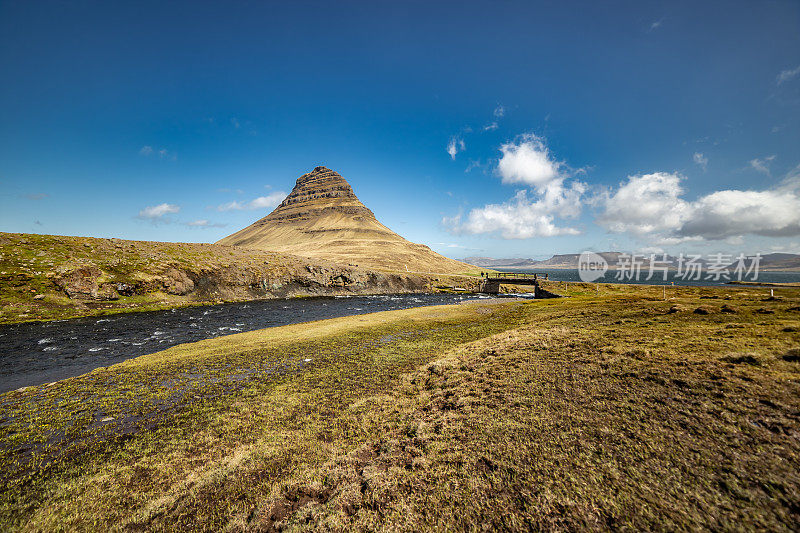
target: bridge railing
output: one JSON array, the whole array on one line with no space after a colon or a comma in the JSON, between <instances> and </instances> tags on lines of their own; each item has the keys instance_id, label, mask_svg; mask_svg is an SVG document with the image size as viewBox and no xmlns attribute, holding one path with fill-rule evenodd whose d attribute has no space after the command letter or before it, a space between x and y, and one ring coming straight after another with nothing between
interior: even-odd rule
<instances>
[{"instance_id":1,"label":"bridge railing","mask_svg":"<svg viewBox=\"0 0 800 533\"><path fill-rule=\"evenodd\" d=\"M543 280L548 280L548 273L528 273L506 272L500 272L496 273L487 274L486 277L490 279L520 279Z\"/></svg>"}]
</instances>

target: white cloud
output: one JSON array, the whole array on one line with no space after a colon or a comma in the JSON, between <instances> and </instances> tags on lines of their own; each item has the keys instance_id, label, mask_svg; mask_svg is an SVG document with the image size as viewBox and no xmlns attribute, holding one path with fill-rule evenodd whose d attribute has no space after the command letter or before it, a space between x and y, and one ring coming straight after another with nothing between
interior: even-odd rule
<instances>
[{"instance_id":1,"label":"white cloud","mask_svg":"<svg viewBox=\"0 0 800 533\"><path fill-rule=\"evenodd\" d=\"M222 212L226 211L241 210L245 210L247 204L236 201L232 201L227 203L217 206L216 210Z\"/></svg>"},{"instance_id":2,"label":"white cloud","mask_svg":"<svg viewBox=\"0 0 800 533\"><path fill-rule=\"evenodd\" d=\"M563 164L552 159L543 139L533 134L524 134L517 141L504 144L499 148L502 154L497 167L497 172L502 178L502 183L511 184L521 183L539 188L546 186L550 182L561 179L560 170Z\"/></svg>"},{"instance_id":3,"label":"white cloud","mask_svg":"<svg viewBox=\"0 0 800 533\"><path fill-rule=\"evenodd\" d=\"M769 163L776 158L775 154L761 159L756 158L750 161L749 162L750 166L757 171L766 175L770 175Z\"/></svg>"},{"instance_id":4,"label":"white cloud","mask_svg":"<svg viewBox=\"0 0 800 533\"><path fill-rule=\"evenodd\" d=\"M166 159L176 160L176 155L170 152L164 148L156 149L151 146L147 145L142 147L139 151L140 155L147 157L157 154L160 159Z\"/></svg>"},{"instance_id":5,"label":"white cloud","mask_svg":"<svg viewBox=\"0 0 800 533\"><path fill-rule=\"evenodd\" d=\"M494 170L504 184L520 184L531 186L533 190L520 190L509 201L499 204L491 204L471 210L465 218L460 215L442 218L443 225L453 234L481 234L496 233L507 239L525 239L529 238L580 234L579 230L562 224L557 218L577 218L582 211L582 200L587 189L585 184L576 180L566 184L568 166L552 158L542 138L532 134L524 134L513 141L500 146L501 157ZM470 165L469 170L480 164Z\"/></svg>"},{"instance_id":6,"label":"white cloud","mask_svg":"<svg viewBox=\"0 0 800 533\"><path fill-rule=\"evenodd\" d=\"M480 159L476 160L470 160L464 172L467 173L476 168L482 169L485 166L481 163ZM488 163L486 166L488 167Z\"/></svg>"},{"instance_id":7,"label":"white cloud","mask_svg":"<svg viewBox=\"0 0 800 533\"><path fill-rule=\"evenodd\" d=\"M253 209L276 208L287 195L287 194L281 191L277 191L266 196L262 196L255 199L248 203L249 209Z\"/></svg>"},{"instance_id":8,"label":"white cloud","mask_svg":"<svg viewBox=\"0 0 800 533\"><path fill-rule=\"evenodd\" d=\"M176 204L163 203L158 205L146 207L139 212L138 218L154 221L163 221L165 216L169 214L175 214L179 212L181 208Z\"/></svg>"},{"instance_id":9,"label":"white cloud","mask_svg":"<svg viewBox=\"0 0 800 533\"><path fill-rule=\"evenodd\" d=\"M185 224L190 227L211 228L219 228L226 227L228 224L218 223L212 223L205 219L199 219L201 220L190 221Z\"/></svg>"},{"instance_id":10,"label":"white cloud","mask_svg":"<svg viewBox=\"0 0 800 533\"><path fill-rule=\"evenodd\" d=\"M484 132L485 131L493 131L499 129L499 120L505 116L506 110L503 105L498 105L493 111L492 115L494 120L482 128Z\"/></svg>"},{"instance_id":11,"label":"white cloud","mask_svg":"<svg viewBox=\"0 0 800 533\"><path fill-rule=\"evenodd\" d=\"M707 170L708 158L701 153L697 152L693 154L693 159L694 163L698 165L702 168L704 172Z\"/></svg>"},{"instance_id":12,"label":"white cloud","mask_svg":"<svg viewBox=\"0 0 800 533\"><path fill-rule=\"evenodd\" d=\"M462 222L462 215L443 219L443 223L448 230L456 234L474 234L499 233L504 239L525 239L533 237L547 237L561 235L576 235L580 233L576 228L557 226L555 215L567 218L573 218L579 215L581 210L581 197L585 190L585 184L576 182L566 189L561 181L552 183L545 187L535 200L528 197L528 192L524 190L518 191L511 200L502 204L491 204L471 210L466 219Z\"/></svg>"},{"instance_id":13,"label":"white cloud","mask_svg":"<svg viewBox=\"0 0 800 533\"><path fill-rule=\"evenodd\" d=\"M684 193L680 183L683 179L681 175L659 172L645 175L629 176L627 182L621 184L614 194L605 193L600 201L604 206L605 210L597 220L599 224L616 233L631 233L635 235L643 235L667 230L672 231L679 228L688 208L688 204L679 197Z\"/></svg>"},{"instance_id":14,"label":"white cloud","mask_svg":"<svg viewBox=\"0 0 800 533\"><path fill-rule=\"evenodd\" d=\"M457 153L465 150L465 143L463 139L454 135L450 140L447 146L446 151L450 156L452 160L455 160Z\"/></svg>"},{"instance_id":15,"label":"white cloud","mask_svg":"<svg viewBox=\"0 0 800 533\"><path fill-rule=\"evenodd\" d=\"M258 197L248 202L242 202L234 201L219 205L216 210L220 211L245 210L253 210L277 207L287 195L285 192L277 191L266 196Z\"/></svg>"},{"instance_id":16,"label":"white cloud","mask_svg":"<svg viewBox=\"0 0 800 533\"><path fill-rule=\"evenodd\" d=\"M650 31L652 31L658 28L662 25L663 21L663 19L660 19L660 20L653 22L650 27Z\"/></svg>"},{"instance_id":17,"label":"white cloud","mask_svg":"<svg viewBox=\"0 0 800 533\"><path fill-rule=\"evenodd\" d=\"M680 183L683 178L677 174L657 173L631 177L612 194L606 193L601 201L605 211L596 219L599 224L616 233L630 233L636 236L650 238L667 246L688 241L727 239L731 242L740 242L742 236L750 234L771 237L783 237L800 235L800 165L776 187L764 190L722 190L703 196L692 202L684 200Z\"/></svg>"},{"instance_id":18,"label":"white cloud","mask_svg":"<svg viewBox=\"0 0 800 533\"><path fill-rule=\"evenodd\" d=\"M800 242L791 242L782 244L774 245L770 247L770 251L774 252L787 253L800 254Z\"/></svg>"},{"instance_id":19,"label":"white cloud","mask_svg":"<svg viewBox=\"0 0 800 533\"><path fill-rule=\"evenodd\" d=\"M800 66L798 66L793 69L784 70L780 72L776 79L776 84L780 85L800 75Z\"/></svg>"},{"instance_id":20,"label":"white cloud","mask_svg":"<svg viewBox=\"0 0 800 533\"><path fill-rule=\"evenodd\" d=\"M759 191L726 190L718 191L701 198L692 204L691 214L680 229L679 234L686 236L698 236L714 240L750 234L772 237L779 237L800 235L800 182L785 182L775 189Z\"/></svg>"}]
</instances>

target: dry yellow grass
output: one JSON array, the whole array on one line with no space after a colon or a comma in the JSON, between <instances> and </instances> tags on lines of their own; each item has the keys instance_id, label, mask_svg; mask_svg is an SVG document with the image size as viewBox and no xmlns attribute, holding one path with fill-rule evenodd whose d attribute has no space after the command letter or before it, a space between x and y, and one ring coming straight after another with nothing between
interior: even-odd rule
<instances>
[{"instance_id":1,"label":"dry yellow grass","mask_svg":"<svg viewBox=\"0 0 800 533\"><path fill-rule=\"evenodd\" d=\"M2 460L4 478L0 514L7 529L240 530L418 530L735 529L797 530L800 519L800 332L800 290L780 289L771 301L764 289L675 288L665 302L660 288L574 285L567 299L416 309L281 328L178 347L43 389L3 395ZM39 440L55 443L41 449L39 465L22 474L19 448ZM114 422L98 427L98 416L114 416ZM68 438L57 442L47 437L64 433Z\"/></svg>"}]
</instances>

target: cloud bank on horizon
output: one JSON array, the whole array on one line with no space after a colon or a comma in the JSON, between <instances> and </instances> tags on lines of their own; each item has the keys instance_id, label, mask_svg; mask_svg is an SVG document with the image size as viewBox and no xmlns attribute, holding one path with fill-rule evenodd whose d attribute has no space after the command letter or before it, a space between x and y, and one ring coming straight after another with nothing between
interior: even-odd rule
<instances>
[{"instance_id":1,"label":"cloud bank on horizon","mask_svg":"<svg viewBox=\"0 0 800 533\"><path fill-rule=\"evenodd\" d=\"M544 138L533 133L524 133L498 147L499 156L493 163L491 172L502 184L518 187L513 196L505 202L473 208L464 216L461 212L441 219L442 225L453 235L490 235L504 239L524 239L582 234L581 230L569 224L588 209L592 215L592 222L612 234L624 234L633 238L641 249L662 251L685 243L706 244L723 241L730 245L741 245L746 236L777 237L800 237L800 160L780 181L769 188L758 190L729 189L715 191L687 201L683 184L689 179L678 171L658 171L628 176L614 187L594 187L576 177L587 173L585 169L574 170L554 157ZM770 164L777 155L749 160L749 168L771 177ZM696 151L691 159L704 173L708 170L708 157ZM794 75L784 70L779 78L785 81Z\"/></svg>"}]
</instances>

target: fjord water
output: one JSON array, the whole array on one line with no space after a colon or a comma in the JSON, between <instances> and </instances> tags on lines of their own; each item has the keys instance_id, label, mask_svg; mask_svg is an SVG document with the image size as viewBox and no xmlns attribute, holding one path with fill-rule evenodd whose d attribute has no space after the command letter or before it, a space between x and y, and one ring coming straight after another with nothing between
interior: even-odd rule
<instances>
[{"instance_id":1,"label":"fjord water","mask_svg":"<svg viewBox=\"0 0 800 533\"><path fill-rule=\"evenodd\" d=\"M424 306L459 303L463 301L487 297L463 294L398 294L388 295L268 300L194 307L161 311L123 314L49 322L38 322L0 326L0 393L26 386L37 385L79 375L135 357L163 350L175 345L246 331L337 317Z\"/></svg>"},{"instance_id":2,"label":"fjord water","mask_svg":"<svg viewBox=\"0 0 800 533\"><path fill-rule=\"evenodd\" d=\"M617 279L618 272L614 270L607 271L604 276L596 280L597 283L614 283L660 285L693 286L723 286L729 282L725 279L713 279L713 276L709 277L704 270L700 279L684 279L676 275L675 271L668 271L666 281L662 272L655 272L649 280L647 268L642 268L640 277L631 279ZM511 273L516 272L534 272L548 274L550 281L582 282L577 269L549 269L532 267L527 268L493 267L498 271ZM762 283L800 283L800 272L768 271L763 271L758 273L757 279L753 280L752 276L743 277L743 281L756 281Z\"/></svg>"}]
</instances>

